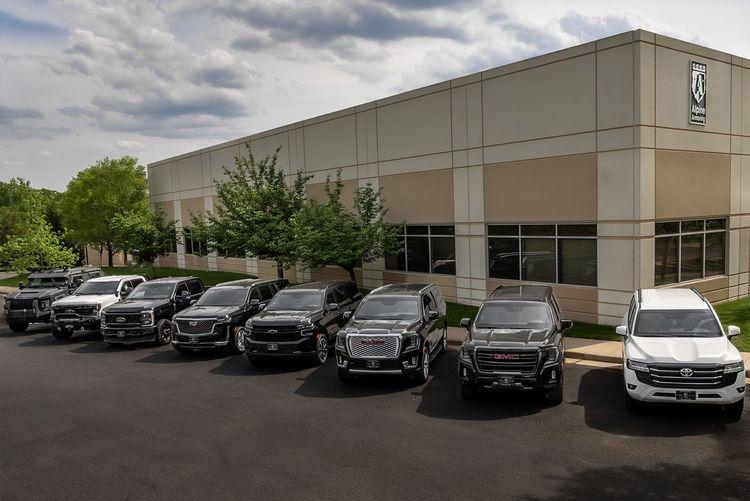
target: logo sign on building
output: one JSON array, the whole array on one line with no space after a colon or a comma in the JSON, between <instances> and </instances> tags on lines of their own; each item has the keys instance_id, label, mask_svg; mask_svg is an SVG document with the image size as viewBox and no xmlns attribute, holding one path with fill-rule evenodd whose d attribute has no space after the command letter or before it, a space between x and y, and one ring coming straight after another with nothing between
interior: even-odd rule
<instances>
[{"instance_id":1,"label":"logo sign on building","mask_svg":"<svg viewBox=\"0 0 750 501\"><path fill-rule=\"evenodd\" d=\"M690 61L690 76L689 81L690 85L689 108L689 123L696 125L706 125L706 119L707 79L707 68L705 63Z\"/></svg>"}]
</instances>

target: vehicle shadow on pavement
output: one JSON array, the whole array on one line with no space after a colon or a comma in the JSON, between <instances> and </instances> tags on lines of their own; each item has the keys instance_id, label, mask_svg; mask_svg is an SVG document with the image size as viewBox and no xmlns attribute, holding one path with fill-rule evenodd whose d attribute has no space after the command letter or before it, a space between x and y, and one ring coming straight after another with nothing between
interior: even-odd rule
<instances>
[{"instance_id":1,"label":"vehicle shadow on pavement","mask_svg":"<svg viewBox=\"0 0 750 501\"><path fill-rule=\"evenodd\" d=\"M312 368L312 363L306 360L288 359L269 360L251 364L244 355L235 355L228 357L219 365L209 370L209 373L218 375L231 376L259 376L299 372Z\"/></svg>"},{"instance_id":2,"label":"vehicle shadow on pavement","mask_svg":"<svg viewBox=\"0 0 750 501\"><path fill-rule=\"evenodd\" d=\"M581 376L577 401L571 404L583 406L586 425L592 428L617 435L651 437L681 437L711 434L741 428L740 424L728 424L721 407L716 405L664 404L650 404L635 413L628 412L625 407L622 371L607 369L591 369Z\"/></svg>"},{"instance_id":3,"label":"vehicle shadow on pavement","mask_svg":"<svg viewBox=\"0 0 750 501\"><path fill-rule=\"evenodd\" d=\"M18 338L29 337L35 334L49 333L49 327L44 325L35 326L31 326L24 332L14 332L8 327L3 324L0 328L0 337L5 338Z\"/></svg>"},{"instance_id":4,"label":"vehicle shadow on pavement","mask_svg":"<svg viewBox=\"0 0 750 501\"><path fill-rule=\"evenodd\" d=\"M720 460L717 468L707 465L694 466L672 463L662 463L645 467L630 465L622 465L614 467L584 469L577 471L571 471L567 477L563 478L553 476L548 479L558 482L553 492L542 496L524 496L519 499L526 500L577 500L594 498L612 500L665 499L657 493L672 493L667 499L696 499L727 500L750 499L750 473L738 469L736 465L724 464Z\"/></svg>"},{"instance_id":5,"label":"vehicle shadow on pavement","mask_svg":"<svg viewBox=\"0 0 750 501\"><path fill-rule=\"evenodd\" d=\"M54 338L51 333L47 332L48 333L40 333L30 338L26 341L18 344L19 347L42 347L56 345L60 345L61 341Z\"/></svg>"},{"instance_id":6,"label":"vehicle shadow on pavement","mask_svg":"<svg viewBox=\"0 0 750 501\"><path fill-rule=\"evenodd\" d=\"M146 345L142 347L153 350L151 354L136 361L141 363L162 364L179 364L200 362L210 360L215 360L229 356L225 351L217 350L205 350L188 353L181 353L177 351L170 346L157 347Z\"/></svg>"},{"instance_id":7,"label":"vehicle shadow on pavement","mask_svg":"<svg viewBox=\"0 0 750 501\"><path fill-rule=\"evenodd\" d=\"M495 420L530 415L538 413L549 407L543 396L532 392L482 392L473 400L468 401L463 399L460 394L460 384L456 373L457 361L457 351L450 351L441 357L433 366L432 377L417 395L421 396L421 400L416 412L420 414L439 419L474 421Z\"/></svg>"},{"instance_id":8,"label":"vehicle shadow on pavement","mask_svg":"<svg viewBox=\"0 0 750 501\"><path fill-rule=\"evenodd\" d=\"M381 376L359 376L347 383L343 383L339 380L334 359L331 357L325 366L318 367L303 379L301 385L295 390L295 394L306 397L317 398L360 398L378 395L382 395L411 390L418 390L419 386L415 381L398 376L385 375Z\"/></svg>"}]
</instances>

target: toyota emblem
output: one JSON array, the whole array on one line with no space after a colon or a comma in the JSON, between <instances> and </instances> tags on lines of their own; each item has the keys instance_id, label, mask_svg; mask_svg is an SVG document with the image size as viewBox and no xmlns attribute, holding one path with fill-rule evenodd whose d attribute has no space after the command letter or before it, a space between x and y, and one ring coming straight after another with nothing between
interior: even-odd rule
<instances>
[{"instance_id":1,"label":"toyota emblem","mask_svg":"<svg viewBox=\"0 0 750 501\"><path fill-rule=\"evenodd\" d=\"M684 377L689 377L693 375L693 370L689 368L684 368L680 369L680 375Z\"/></svg>"}]
</instances>

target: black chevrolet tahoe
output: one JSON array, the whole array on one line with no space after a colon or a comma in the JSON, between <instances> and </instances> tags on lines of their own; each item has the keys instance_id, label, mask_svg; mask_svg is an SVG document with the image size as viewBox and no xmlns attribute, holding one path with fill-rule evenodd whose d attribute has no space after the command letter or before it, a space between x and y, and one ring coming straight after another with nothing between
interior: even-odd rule
<instances>
[{"instance_id":1,"label":"black chevrolet tahoe","mask_svg":"<svg viewBox=\"0 0 750 501\"><path fill-rule=\"evenodd\" d=\"M349 382L355 375L378 374L393 374L413 377L420 383L427 382L431 362L440 354L447 350L447 331L446 304L437 286L433 284L394 284L381 287L373 291L364 298L345 327L336 336L336 361L341 382Z\"/></svg>"},{"instance_id":2,"label":"black chevrolet tahoe","mask_svg":"<svg viewBox=\"0 0 750 501\"><path fill-rule=\"evenodd\" d=\"M11 330L15 332L22 332L26 330L30 323L41 322L49 322L51 315L51 304L55 301L71 294L84 282L91 278L99 277L104 275L101 269L92 267L77 267L62 269L41 271L30 273L27 278L27 284L19 283L19 291L13 292L7 295L4 306L6 320Z\"/></svg>"},{"instance_id":3,"label":"black chevrolet tahoe","mask_svg":"<svg viewBox=\"0 0 750 501\"><path fill-rule=\"evenodd\" d=\"M313 359L316 364L322 365L326 362L336 334L346 322L343 314L353 311L361 301L362 296L355 282L313 282L288 287L278 293L259 314L249 319L246 324L245 353L251 363L264 359L278 357L308 357Z\"/></svg>"},{"instance_id":4,"label":"black chevrolet tahoe","mask_svg":"<svg viewBox=\"0 0 750 501\"><path fill-rule=\"evenodd\" d=\"M481 389L510 389L543 391L553 403L561 403L563 398L563 377L564 353L563 332L572 326L572 321L561 319L559 306L550 285L499 286L483 301L473 322L468 318L461 319L461 325L469 330L459 352L458 371L461 387L461 395L465 398L472 398Z\"/></svg>"},{"instance_id":5,"label":"black chevrolet tahoe","mask_svg":"<svg viewBox=\"0 0 750 501\"><path fill-rule=\"evenodd\" d=\"M244 336L245 322L260 311L276 293L289 285L288 280L282 279L246 279L222 283L208 289L195 304L175 315L172 321L172 346L181 353L204 349L225 348L231 353L244 353Z\"/></svg>"},{"instance_id":6,"label":"black chevrolet tahoe","mask_svg":"<svg viewBox=\"0 0 750 501\"><path fill-rule=\"evenodd\" d=\"M172 340L171 320L174 314L188 307L204 294L204 286L200 279L193 277L168 277L142 283L135 287L125 300L104 309L101 318L101 332L104 339L109 345L153 342L159 345L166 345Z\"/></svg>"}]
</instances>

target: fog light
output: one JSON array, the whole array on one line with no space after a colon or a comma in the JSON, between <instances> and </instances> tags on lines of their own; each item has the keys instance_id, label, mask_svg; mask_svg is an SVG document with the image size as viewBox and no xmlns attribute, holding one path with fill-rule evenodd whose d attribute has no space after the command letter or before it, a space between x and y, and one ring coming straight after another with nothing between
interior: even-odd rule
<instances>
[{"instance_id":1,"label":"fog light","mask_svg":"<svg viewBox=\"0 0 750 501\"><path fill-rule=\"evenodd\" d=\"M627 385L628 389L632 390L636 389L637 386L633 384L628 383Z\"/></svg>"}]
</instances>

